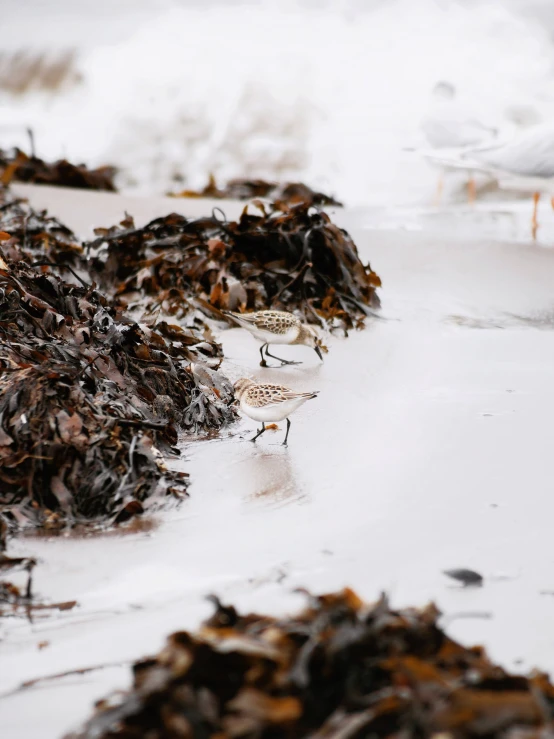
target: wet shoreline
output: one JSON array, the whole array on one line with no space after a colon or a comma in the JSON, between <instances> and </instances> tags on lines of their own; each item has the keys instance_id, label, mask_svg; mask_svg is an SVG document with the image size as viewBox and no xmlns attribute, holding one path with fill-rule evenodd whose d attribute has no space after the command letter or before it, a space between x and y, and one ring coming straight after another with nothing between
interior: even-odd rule
<instances>
[{"instance_id":1,"label":"wet shoreline","mask_svg":"<svg viewBox=\"0 0 554 739\"><path fill-rule=\"evenodd\" d=\"M364 262L368 257L383 279L381 320L369 321L366 330L328 339L330 351L322 366L307 348L302 367L265 371L262 377L301 389L318 385L321 395L298 419L287 451L269 435L255 446L240 439L254 428L247 420L215 440L185 445L183 462L192 479L191 497L177 509L154 514L155 529L126 536L13 540L10 555L33 555L43 561L36 572L36 591L54 600L78 599L80 608L50 620L4 622L1 645L0 705L10 737L28 736L36 720L23 709L31 695L44 737L58 737L88 715L91 701L128 682L128 667L114 667L36 686L5 697L25 680L89 666L130 660L157 651L169 631L195 627L211 610L203 596L212 591L243 609L283 613L298 607L297 585L321 592L351 584L368 601L387 591L395 605L421 605L433 598L449 620L448 632L465 643L484 642L494 659L513 669L554 669L554 652L542 623L548 623L554 600L545 593L554 586L541 542L549 537L547 483L553 474L548 431L554 351L549 337L554 252L544 246L510 242L508 237L482 241L478 221L468 239L434 231L373 230L357 215L344 211L336 218L350 229ZM256 342L239 328L221 332L226 360L222 368L231 377L242 372L260 376ZM441 570L464 565L484 574L485 586L473 592L451 585ZM90 222L110 224L113 214L84 205L79 213L74 202L68 208L84 230ZM133 215L147 220L156 204L148 201ZM526 210L517 207L514 215L523 232ZM460 617L465 613L490 613L490 618ZM200 203L185 204L191 216ZM224 204L227 213L244 204ZM63 208L48 204L64 220ZM36 643L46 640L50 645L39 651Z\"/></svg>"}]
</instances>

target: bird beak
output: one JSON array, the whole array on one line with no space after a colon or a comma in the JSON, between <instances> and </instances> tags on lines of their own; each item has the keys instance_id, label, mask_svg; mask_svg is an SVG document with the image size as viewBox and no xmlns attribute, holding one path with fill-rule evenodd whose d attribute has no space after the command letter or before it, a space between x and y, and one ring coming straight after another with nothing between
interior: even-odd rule
<instances>
[{"instance_id":1,"label":"bird beak","mask_svg":"<svg viewBox=\"0 0 554 739\"><path fill-rule=\"evenodd\" d=\"M314 348L314 349L321 361L323 361L323 356L320 348L317 344Z\"/></svg>"}]
</instances>

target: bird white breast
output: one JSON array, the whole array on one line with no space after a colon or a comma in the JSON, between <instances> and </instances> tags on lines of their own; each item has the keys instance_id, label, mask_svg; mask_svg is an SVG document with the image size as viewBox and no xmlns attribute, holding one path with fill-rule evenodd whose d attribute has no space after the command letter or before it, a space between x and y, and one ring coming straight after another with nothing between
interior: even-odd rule
<instances>
[{"instance_id":1,"label":"bird white breast","mask_svg":"<svg viewBox=\"0 0 554 739\"><path fill-rule=\"evenodd\" d=\"M284 345L292 344L297 339L299 332L299 328L296 326L291 326L285 333L277 334L256 328L252 328L248 327L248 329L257 339L263 343L278 344L286 344Z\"/></svg>"},{"instance_id":2,"label":"bird white breast","mask_svg":"<svg viewBox=\"0 0 554 739\"><path fill-rule=\"evenodd\" d=\"M247 416L256 421L265 422L275 422L282 421L296 411L309 398L296 398L277 403L271 404L260 407L251 406L243 401L240 404L241 409Z\"/></svg>"}]
</instances>

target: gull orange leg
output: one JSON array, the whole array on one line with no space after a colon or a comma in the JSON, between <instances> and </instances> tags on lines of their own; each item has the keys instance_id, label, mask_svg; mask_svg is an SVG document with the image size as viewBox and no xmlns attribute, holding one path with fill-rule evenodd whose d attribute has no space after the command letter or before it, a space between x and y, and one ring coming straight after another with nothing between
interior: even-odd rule
<instances>
[{"instance_id":1,"label":"gull orange leg","mask_svg":"<svg viewBox=\"0 0 554 739\"><path fill-rule=\"evenodd\" d=\"M539 200L540 200L540 193L536 192L533 195L533 203L532 226L532 236L533 240L536 240L538 225L537 216Z\"/></svg>"},{"instance_id":2,"label":"gull orange leg","mask_svg":"<svg viewBox=\"0 0 554 739\"><path fill-rule=\"evenodd\" d=\"M476 184L472 174L470 176L467 183L467 187L468 203L473 203L476 199Z\"/></svg>"},{"instance_id":3,"label":"gull orange leg","mask_svg":"<svg viewBox=\"0 0 554 739\"><path fill-rule=\"evenodd\" d=\"M551 197L551 205L554 210L554 197Z\"/></svg>"}]
</instances>

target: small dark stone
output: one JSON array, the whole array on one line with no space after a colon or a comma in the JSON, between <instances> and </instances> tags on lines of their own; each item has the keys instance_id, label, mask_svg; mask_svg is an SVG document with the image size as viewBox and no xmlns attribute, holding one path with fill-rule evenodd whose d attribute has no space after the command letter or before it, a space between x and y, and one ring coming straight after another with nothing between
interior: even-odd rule
<instances>
[{"instance_id":1,"label":"small dark stone","mask_svg":"<svg viewBox=\"0 0 554 739\"><path fill-rule=\"evenodd\" d=\"M444 574L451 578L460 582L465 586L481 586L483 582L483 577L481 574L469 569L462 568L458 569L455 569L443 571Z\"/></svg>"}]
</instances>

